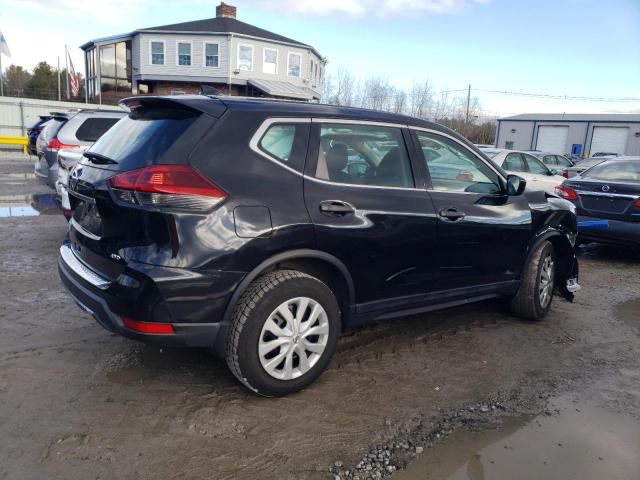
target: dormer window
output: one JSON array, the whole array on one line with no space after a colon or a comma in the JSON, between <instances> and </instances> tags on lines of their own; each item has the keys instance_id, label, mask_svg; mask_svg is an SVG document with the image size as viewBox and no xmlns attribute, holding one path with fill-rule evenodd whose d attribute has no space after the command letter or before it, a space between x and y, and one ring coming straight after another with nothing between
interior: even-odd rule
<instances>
[{"instance_id":1,"label":"dormer window","mask_svg":"<svg viewBox=\"0 0 640 480\"><path fill-rule=\"evenodd\" d=\"M165 45L163 41L150 41L151 57L151 65L164 65L165 61L164 60L164 49Z\"/></svg>"},{"instance_id":2,"label":"dormer window","mask_svg":"<svg viewBox=\"0 0 640 480\"><path fill-rule=\"evenodd\" d=\"M238 69L245 71L253 71L253 46L240 44L238 47Z\"/></svg>"},{"instance_id":3,"label":"dormer window","mask_svg":"<svg viewBox=\"0 0 640 480\"><path fill-rule=\"evenodd\" d=\"M289 52L288 57L288 67L287 72L288 76L295 77L300 77L301 73L301 55L296 53Z\"/></svg>"},{"instance_id":4,"label":"dormer window","mask_svg":"<svg viewBox=\"0 0 640 480\"><path fill-rule=\"evenodd\" d=\"M263 73L277 74L278 53L278 49L268 48L264 48L263 65Z\"/></svg>"},{"instance_id":5,"label":"dormer window","mask_svg":"<svg viewBox=\"0 0 640 480\"><path fill-rule=\"evenodd\" d=\"M182 42L178 42L178 49L177 47L178 55L178 65L187 66L191 65L191 43Z\"/></svg>"}]
</instances>

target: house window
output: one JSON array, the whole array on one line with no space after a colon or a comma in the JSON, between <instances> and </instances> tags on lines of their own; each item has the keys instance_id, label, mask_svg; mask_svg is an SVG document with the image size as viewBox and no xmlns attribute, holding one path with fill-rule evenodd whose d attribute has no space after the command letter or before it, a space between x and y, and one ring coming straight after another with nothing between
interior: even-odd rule
<instances>
[{"instance_id":1,"label":"house window","mask_svg":"<svg viewBox=\"0 0 640 480\"><path fill-rule=\"evenodd\" d=\"M178 65L186 66L191 65L191 43L182 42L178 42L178 46L177 50L178 54Z\"/></svg>"},{"instance_id":2,"label":"house window","mask_svg":"<svg viewBox=\"0 0 640 480\"><path fill-rule=\"evenodd\" d=\"M288 57L288 67L287 71L288 76L296 77L300 77L301 71L301 55L299 54L289 52Z\"/></svg>"},{"instance_id":3,"label":"house window","mask_svg":"<svg viewBox=\"0 0 640 480\"><path fill-rule=\"evenodd\" d=\"M205 43L205 66L210 67L219 67L219 43Z\"/></svg>"},{"instance_id":4,"label":"house window","mask_svg":"<svg viewBox=\"0 0 640 480\"><path fill-rule=\"evenodd\" d=\"M164 65L164 46L165 48L164 42L160 41L151 41L151 65Z\"/></svg>"},{"instance_id":5,"label":"house window","mask_svg":"<svg viewBox=\"0 0 640 480\"><path fill-rule=\"evenodd\" d=\"M263 63L263 73L277 74L278 52L276 49L268 48L264 48Z\"/></svg>"},{"instance_id":6,"label":"house window","mask_svg":"<svg viewBox=\"0 0 640 480\"><path fill-rule=\"evenodd\" d=\"M253 55L253 46L245 45L238 45L238 70L252 71Z\"/></svg>"}]
</instances>

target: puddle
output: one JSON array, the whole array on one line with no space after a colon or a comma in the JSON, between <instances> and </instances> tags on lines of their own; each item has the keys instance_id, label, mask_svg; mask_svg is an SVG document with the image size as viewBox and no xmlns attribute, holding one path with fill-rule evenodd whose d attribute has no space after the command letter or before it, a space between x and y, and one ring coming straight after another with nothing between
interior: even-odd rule
<instances>
[{"instance_id":1,"label":"puddle","mask_svg":"<svg viewBox=\"0 0 640 480\"><path fill-rule=\"evenodd\" d=\"M620 304L616 306L615 313L616 318L620 319L629 325L639 330L640 330L640 299L635 299Z\"/></svg>"},{"instance_id":2,"label":"puddle","mask_svg":"<svg viewBox=\"0 0 640 480\"><path fill-rule=\"evenodd\" d=\"M444 442L426 451L393 478L397 480L487 480L491 479L546 480L564 480L568 479L593 480L611 479L624 480L637 480L640 476L640 420L615 413L599 406L569 404L556 416L543 415L533 418L512 417L506 419L499 430L472 432L461 430L455 432Z\"/></svg>"},{"instance_id":3,"label":"puddle","mask_svg":"<svg viewBox=\"0 0 640 480\"><path fill-rule=\"evenodd\" d=\"M54 194L48 194L18 195L8 195L0 196L0 217L15 217L36 216L44 214L61 214L57 205Z\"/></svg>"}]
</instances>

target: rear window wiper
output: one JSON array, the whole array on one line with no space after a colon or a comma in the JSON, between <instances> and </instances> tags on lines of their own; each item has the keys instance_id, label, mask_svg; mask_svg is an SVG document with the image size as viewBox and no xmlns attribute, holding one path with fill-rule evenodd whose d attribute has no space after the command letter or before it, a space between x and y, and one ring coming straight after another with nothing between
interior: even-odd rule
<instances>
[{"instance_id":1,"label":"rear window wiper","mask_svg":"<svg viewBox=\"0 0 640 480\"><path fill-rule=\"evenodd\" d=\"M117 164L118 162L106 156L93 152L85 152L84 157L88 158L92 163L99 164Z\"/></svg>"}]
</instances>

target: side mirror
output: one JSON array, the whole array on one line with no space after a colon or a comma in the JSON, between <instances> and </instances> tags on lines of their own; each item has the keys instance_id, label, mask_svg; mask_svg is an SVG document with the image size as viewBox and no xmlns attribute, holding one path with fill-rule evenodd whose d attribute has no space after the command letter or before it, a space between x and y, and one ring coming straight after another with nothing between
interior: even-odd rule
<instances>
[{"instance_id":1,"label":"side mirror","mask_svg":"<svg viewBox=\"0 0 640 480\"><path fill-rule=\"evenodd\" d=\"M561 175L557 169L550 169L550 176L557 175Z\"/></svg>"},{"instance_id":2,"label":"side mirror","mask_svg":"<svg viewBox=\"0 0 640 480\"><path fill-rule=\"evenodd\" d=\"M510 196L518 196L522 194L525 190L526 186L526 180L516 175L511 174L507 176L507 194Z\"/></svg>"}]
</instances>

